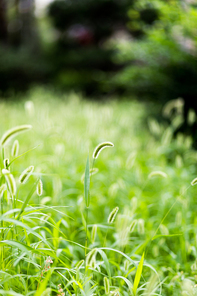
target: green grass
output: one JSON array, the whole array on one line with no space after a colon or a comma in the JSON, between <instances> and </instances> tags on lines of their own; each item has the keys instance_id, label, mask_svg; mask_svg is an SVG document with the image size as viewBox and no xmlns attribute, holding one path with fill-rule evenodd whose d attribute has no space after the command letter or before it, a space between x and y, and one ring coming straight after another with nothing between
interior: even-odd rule
<instances>
[{"instance_id":1,"label":"green grass","mask_svg":"<svg viewBox=\"0 0 197 296\"><path fill-rule=\"evenodd\" d=\"M47 90L36 89L18 103L9 101L0 103L1 120L0 139L8 129L25 124L32 125L32 129L18 135L9 142L5 147L1 147L1 172L4 167L4 159L8 158L11 163L9 167L16 183L16 194L11 194L9 185L1 198L0 233L0 295L70 295L109 295L140 295L196 295L197 249L197 186L190 186L191 182L197 175L196 163L197 152L191 149L191 139L181 134L174 139L171 135L179 117L173 119L171 125L162 125L146 116L151 105L134 102L120 102L112 101L101 103L82 101L77 95L73 94L58 98ZM92 157L95 147L102 142L112 142L115 146L104 149L94 161ZM25 184L19 183L19 178L24 170L33 165L35 169ZM16 138L19 142L19 158L12 157L11 153L13 144ZM118 212L113 222L108 224L109 215L117 207ZM43 194L39 196L36 188L40 179L43 184ZM10 182L2 172L0 178L1 185Z\"/></svg>"}]
</instances>

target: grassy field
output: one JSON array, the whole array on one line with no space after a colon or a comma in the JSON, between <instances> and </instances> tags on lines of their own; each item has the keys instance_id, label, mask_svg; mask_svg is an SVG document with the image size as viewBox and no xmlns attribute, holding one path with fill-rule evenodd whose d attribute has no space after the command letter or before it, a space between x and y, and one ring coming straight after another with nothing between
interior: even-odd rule
<instances>
[{"instance_id":1,"label":"grassy field","mask_svg":"<svg viewBox=\"0 0 197 296\"><path fill-rule=\"evenodd\" d=\"M32 92L18 103L9 101L0 103L1 121L0 129L1 137L0 237L0 295L60 295L109 295L113 296L142 295L197 295L197 215L197 187L191 185L191 181L197 177L197 152L191 149L191 138L180 134L174 139L172 135L181 115L171 117L171 125L161 125L157 121L147 117L147 111L153 106L134 102L121 102L111 101L106 103L86 102L74 94L58 98L46 90L38 89ZM6 131L14 127L27 124L33 127L23 133L16 134L5 143L3 136ZM93 151L97 145L106 141L114 143L114 147L109 147L101 151L93 166ZM84 181L89 194L90 205L87 210L87 191L85 200L84 189ZM87 165L88 154L89 159L90 174ZM88 190L88 179L90 175L90 184Z\"/></svg>"}]
</instances>

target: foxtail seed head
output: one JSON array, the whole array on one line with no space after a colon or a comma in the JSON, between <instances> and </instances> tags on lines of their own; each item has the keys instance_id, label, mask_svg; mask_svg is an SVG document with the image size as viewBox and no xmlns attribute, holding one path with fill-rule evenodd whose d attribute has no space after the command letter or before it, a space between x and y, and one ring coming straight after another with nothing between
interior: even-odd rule
<instances>
[{"instance_id":1,"label":"foxtail seed head","mask_svg":"<svg viewBox=\"0 0 197 296\"><path fill-rule=\"evenodd\" d=\"M37 185L37 195L40 196L42 195L43 191L43 184L41 180L42 179L40 179Z\"/></svg>"},{"instance_id":2,"label":"foxtail seed head","mask_svg":"<svg viewBox=\"0 0 197 296\"><path fill-rule=\"evenodd\" d=\"M9 164L10 162L8 158L4 159L4 168L8 170L9 168Z\"/></svg>"},{"instance_id":3,"label":"foxtail seed head","mask_svg":"<svg viewBox=\"0 0 197 296\"><path fill-rule=\"evenodd\" d=\"M137 223L137 222L136 218L135 220L133 220L129 228L129 232L132 233L133 232L135 227Z\"/></svg>"},{"instance_id":4,"label":"foxtail seed head","mask_svg":"<svg viewBox=\"0 0 197 296\"><path fill-rule=\"evenodd\" d=\"M98 157L98 156L103 149L107 147L113 147L114 145L113 143L109 142L104 142L100 144L95 148L95 149L93 153L93 159L97 159Z\"/></svg>"},{"instance_id":5,"label":"foxtail seed head","mask_svg":"<svg viewBox=\"0 0 197 296\"><path fill-rule=\"evenodd\" d=\"M14 156L14 158L18 156L19 150L19 144L18 140L15 140L12 147L11 154L13 158Z\"/></svg>"},{"instance_id":6,"label":"foxtail seed head","mask_svg":"<svg viewBox=\"0 0 197 296\"><path fill-rule=\"evenodd\" d=\"M197 184L197 178L196 178L192 180L191 185L193 186Z\"/></svg>"},{"instance_id":7,"label":"foxtail seed head","mask_svg":"<svg viewBox=\"0 0 197 296\"><path fill-rule=\"evenodd\" d=\"M8 187L11 194L11 195L15 195L16 193L16 184L15 180L13 176L10 172L11 171L9 171L5 169L3 169L2 172L4 175L7 182ZM4 174L3 172L4 170Z\"/></svg>"},{"instance_id":8,"label":"foxtail seed head","mask_svg":"<svg viewBox=\"0 0 197 296\"><path fill-rule=\"evenodd\" d=\"M139 219L138 222L138 233L141 235L143 235L145 231L144 224L144 220L143 219Z\"/></svg>"},{"instance_id":9,"label":"foxtail seed head","mask_svg":"<svg viewBox=\"0 0 197 296\"><path fill-rule=\"evenodd\" d=\"M34 169L34 166L30 166L25 170L23 171L19 178L19 182L22 184L25 184L31 175Z\"/></svg>"},{"instance_id":10,"label":"foxtail seed head","mask_svg":"<svg viewBox=\"0 0 197 296\"><path fill-rule=\"evenodd\" d=\"M129 260L125 260L124 263L124 268L126 272L129 268L130 264Z\"/></svg>"},{"instance_id":11,"label":"foxtail seed head","mask_svg":"<svg viewBox=\"0 0 197 296\"><path fill-rule=\"evenodd\" d=\"M76 269L80 269L80 267L84 264L84 260L83 259L79 261L76 266Z\"/></svg>"},{"instance_id":12,"label":"foxtail seed head","mask_svg":"<svg viewBox=\"0 0 197 296\"><path fill-rule=\"evenodd\" d=\"M95 265L97 251L96 247L95 249L91 250L88 254L86 258L86 262L87 266L90 266L91 267Z\"/></svg>"},{"instance_id":13,"label":"foxtail seed head","mask_svg":"<svg viewBox=\"0 0 197 296\"><path fill-rule=\"evenodd\" d=\"M159 171L154 171L152 172L148 175L148 177L149 179L155 176L160 176L166 178L167 178L167 174L165 172Z\"/></svg>"},{"instance_id":14,"label":"foxtail seed head","mask_svg":"<svg viewBox=\"0 0 197 296\"><path fill-rule=\"evenodd\" d=\"M0 198L2 198L3 194L7 187L6 188L6 184L2 184L0 188Z\"/></svg>"},{"instance_id":15,"label":"foxtail seed head","mask_svg":"<svg viewBox=\"0 0 197 296\"><path fill-rule=\"evenodd\" d=\"M92 229L91 236L91 240L93 244L95 241L96 236L97 232L97 225L94 225Z\"/></svg>"},{"instance_id":16,"label":"foxtail seed head","mask_svg":"<svg viewBox=\"0 0 197 296\"><path fill-rule=\"evenodd\" d=\"M20 125L22 126L17 126L11 129L4 133L0 141L0 145L3 146L7 144L11 138L12 138L18 134L27 130L33 127L30 125Z\"/></svg>"},{"instance_id":17,"label":"foxtail seed head","mask_svg":"<svg viewBox=\"0 0 197 296\"><path fill-rule=\"evenodd\" d=\"M116 216L119 209L119 207L116 207L116 209L115 207L109 215L108 219L108 223L110 223L110 224L114 222Z\"/></svg>"},{"instance_id":18,"label":"foxtail seed head","mask_svg":"<svg viewBox=\"0 0 197 296\"><path fill-rule=\"evenodd\" d=\"M107 296L110 292L110 286L109 281L107 277L104 277L104 282L105 294L107 294Z\"/></svg>"}]
</instances>

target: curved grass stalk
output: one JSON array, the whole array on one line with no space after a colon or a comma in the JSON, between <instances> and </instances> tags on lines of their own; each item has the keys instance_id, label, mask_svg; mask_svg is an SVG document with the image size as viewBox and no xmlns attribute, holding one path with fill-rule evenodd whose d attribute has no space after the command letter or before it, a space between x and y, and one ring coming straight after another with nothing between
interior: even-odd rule
<instances>
[{"instance_id":1,"label":"curved grass stalk","mask_svg":"<svg viewBox=\"0 0 197 296\"><path fill-rule=\"evenodd\" d=\"M1 146L5 146L11 139L12 138L18 134L27 130L31 129L33 127L30 125L20 125L22 126L17 126L11 129L4 133L0 141Z\"/></svg>"},{"instance_id":2,"label":"curved grass stalk","mask_svg":"<svg viewBox=\"0 0 197 296\"><path fill-rule=\"evenodd\" d=\"M109 142L102 142L104 143L100 143L95 149L93 153L93 159L97 159L100 153L104 148L109 147L113 147L114 145L113 143Z\"/></svg>"}]
</instances>

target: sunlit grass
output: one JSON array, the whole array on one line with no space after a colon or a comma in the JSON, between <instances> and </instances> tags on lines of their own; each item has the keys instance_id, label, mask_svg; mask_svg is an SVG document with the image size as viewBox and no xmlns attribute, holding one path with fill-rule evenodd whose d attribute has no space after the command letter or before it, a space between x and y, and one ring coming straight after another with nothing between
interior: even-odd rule
<instances>
[{"instance_id":1,"label":"sunlit grass","mask_svg":"<svg viewBox=\"0 0 197 296\"><path fill-rule=\"evenodd\" d=\"M165 125L147 117L149 105L136 102L123 102L110 101L105 103L89 102L84 101L74 94L58 97L46 90L37 89L18 102L0 102L1 115L0 139L7 130L20 125L31 125L32 129L17 135L1 149L1 186L0 251L1 260L0 281L0 295L95 295L197 295L195 286L197 265L196 257L197 251L196 186L191 186L191 181L195 180L197 172L196 167L197 153L191 149L191 139L180 134L173 138L174 118L171 125ZM97 159L92 158L93 152L100 143L114 143L113 148L103 150ZM90 179L89 195L84 195L84 181L87 185L88 171ZM10 189L8 176L13 176L17 191ZM88 154L89 164L85 174Z\"/></svg>"}]
</instances>

